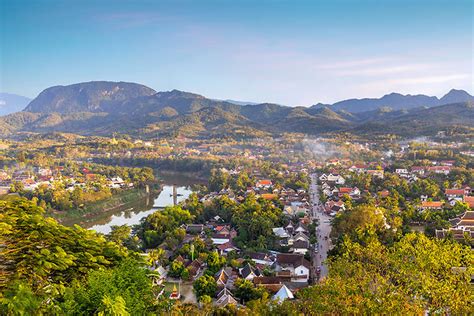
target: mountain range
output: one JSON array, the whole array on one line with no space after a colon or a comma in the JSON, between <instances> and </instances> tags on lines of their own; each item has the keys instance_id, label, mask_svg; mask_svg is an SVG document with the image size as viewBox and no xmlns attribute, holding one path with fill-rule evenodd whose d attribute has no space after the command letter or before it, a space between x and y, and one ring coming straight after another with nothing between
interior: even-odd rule
<instances>
[{"instance_id":1,"label":"mountain range","mask_svg":"<svg viewBox=\"0 0 474 316\"><path fill-rule=\"evenodd\" d=\"M0 93L0 116L5 115L16 112L21 111L31 102L31 99L29 98L14 94L6 93Z\"/></svg>"},{"instance_id":2,"label":"mountain range","mask_svg":"<svg viewBox=\"0 0 474 316\"><path fill-rule=\"evenodd\" d=\"M269 103L256 104L248 102L213 100L197 94L175 90L164 92L158 92L146 86L134 83L96 81L63 86L57 86L45 89L21 111L0 117L0 134L6 135L18 132L40 132L65 131L85 135L109 135L115 132L139 135L145 137L170 136L170 135L251 137L288 132L299 132L313 135L339 131L346 131L354 133L384 133L388 132L402 135L434 133L440 130L452 127L473 129L474 125L473 97L463 90L452 90L442 98L419 95L404 95L393 93L378 99L355 99L342 101L331 105L317 104L310 107L292 107Z\"/></svg>"},{"instance_id":3,"label":"mountain range","mask_svg":"<svg viewBox=\"0 0 474 316\"><path fill-rule=\"evenodd\" d=\"M315 107L322 107L327 106L336 111L339 110L343 110L355 113L370 111L385 107L389 107L393 110L411 109L421 107L430 107L453 103L474 101L474 97L465 91L453 89L439 99L435 96L419 95L404 95L397 93L388 94L380 98L350 99L334 103L335 104L330 105L318 103Z\"/></svg>"}]
</instances>

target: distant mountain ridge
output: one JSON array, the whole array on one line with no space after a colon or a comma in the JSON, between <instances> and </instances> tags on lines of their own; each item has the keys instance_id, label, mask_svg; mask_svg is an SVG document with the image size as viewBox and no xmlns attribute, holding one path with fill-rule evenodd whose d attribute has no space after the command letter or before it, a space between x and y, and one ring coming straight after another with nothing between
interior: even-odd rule
<instances>
[{"instance_id":1,"label":"distant mountain ridge","mask_svg":"<svg viewBox=\"0 0 474 316\"><path fill-rule=\"evenodd\" d=\"M5 115L16 112L21 111L31 102L31 99L26 97L14 94L8 93L0 93L0 116Z\"/></svg>"},{"instance_id":2,"label":"distant mountain ridge","mask_svg":"<svg viewBox=\"0 0 474 316\"><path fill-rule=\"evenodd\" d=\"M383 107L389 107L393 110L412 109L422 107L430 107L453 103L474 101L474 97L465 91L453 89L440 99L435 96L419 95L404 95L397 93L391 93L379 98L350 99L337 102L331 105L319 103L311 107L318 107L327 106L336 111L343 110L353 113L364 112L374 110Z\"/></svg>"},{"instance_id":3,"label":"distant mountain ridge","mask_svg":"<svg viewBox=\"0 0 474 316\"><path fill-rule=\"evenodd\" d=\"M115 105L123 101L143 96L155 95L156 91L146 86L134 83L121 82L91 81L93 82L80 83L64 86L55 86L45 89L34 99L33 99L24 110L30 112L48 113L55 112L62 113L85 112L96 112L111 111Z\"/></svg>"},{"instance_id":4,"label":"distant mountain ridge","mask_svg":"<svg viewBox=\"0 0 474 316\"><path fill-rule=\"evenodd\" d=\"M452 90L441 99L422 95L414 96L405 96L395 93L376 99L347 100L330 105L319 104L311 107L292 107L269 103L247 104L210 99L198 94L176 90L160 92L136 83L95 81L65 86L57 86L46 89L30 102L22 112L14 113L0 118L0 134L9 134L19 132L44 132L65 131L85 135L109 135L114 132L136 134L146 137L166 136L181 134L189 136L235 136L275 134L287 132L297 132L307 134L318 134L341 131L358 132L382 132L388 128L394 133L407 133L413 124L420 124L426 128L420 130L432 132L438 128L459 125L474 127L473 110L469 105L473 97L463 90ZM361 103L368 104L369 111L351 111L346 108L359 107ZM429 128L430 121L424 121L416 115L428 116L436 126ZM455 104L444 108L435 104L444 102L452 102ZM448 114L451 106L454 114ZM435 115L443 115L438 120ZM399 126L392 124L397 121Z\"/></svg>"}]
</instances>

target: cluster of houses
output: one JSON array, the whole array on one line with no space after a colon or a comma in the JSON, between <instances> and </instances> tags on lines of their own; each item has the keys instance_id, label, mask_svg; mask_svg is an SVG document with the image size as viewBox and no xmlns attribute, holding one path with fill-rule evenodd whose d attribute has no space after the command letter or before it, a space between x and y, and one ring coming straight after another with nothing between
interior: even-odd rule
<instances>
[{"instance_id":1,"label":"cluster of houses","mask_svg":"<svg viewBox=\"0 0 474 316\"><path fill-rule=\"evenodd\" d=\"M472 196L474 190L467 186L460 188L453 188L445 189L444 194L445 194L446 202L442 201L430 201L427 196L423 195L421 197L421 201L420 210L424 211L427 210L442 210L446 203L452 206L459 202L466 203L470 208L474 208L474 196Z\"/></svg>"},{"instance_id":2,"label":"cluster of houses","mask_svg":"<svg viewBox=\"0 0 474 316\"><path fill-rule=\"evenodd\" d=\"M83 168L80 177L75 177L64 173L62 167L58 167L54 169L38 167L34 167L29 169L16 169L10 172L4 171L0 171L0 194L5 194L9 193L12 183L21 183L24 190L32 191L41 186L52 187L54 181L63 181L67 190L72 191L77 187L84 187L87 182L96 180L98 175L91 172L86 168ZM129 183L125 181L120 177L116 176L116 177L107 178L107 186L112 189L120 189L133 187L134 183Z\"/></svg>"},{"instance_id":3,"label":"cluster of houses","mask_svg":"<svg viewBox=\"0 0 474 316\"><path fill-rule=\"evenodd\" d=\"M232 244L232 239L237 236L237 232L229 225L221 223L217 215L214 220L206 224L189 224L185 226L186 234L183 243L190 243L196 238L202 238L208 247L223 256L227 256L231 251L238 254L237 264L239 268L226 266L220 270L214 275L218 288L214 300L214 304L221 307L231 304L239 304L233 293L236 287L235 283L238 278L250 281L256 286L263 287L269 291L276 302L294 298L294 292L308 285L311 266L304 254L309 246L309 240L307 228L300 223L296 224L290 223L284 228L274 228L275 235L282 237L280 240L283 244L291 247L289 253L282 253L271 251L267 253L259 252L244 253ZM188 271L191 280L195 280L203 274L207 267L205 262L198 258L193 260L178 256L173 260L181 262ZM153 270L157 272L156 284L161 284L167 280L174 281L168 275L167 269L162 266L159 266ZM170 296L174 299L180 299L180 289L174 289ZM169 258L173 257L172 251L167 251L165 255ZM280 234L281 229L284 233Z\"/></svg>"},{"instance_id":4,"label":"cluster of houses","mask_svg":"<svg viewBox=\"0 0 474 316\"><path fill-rule=\"evenodd\" d=\"M296 253L304 255L310 250L311 246L308 228L300 221L295 225L291 220L286 227L279 227L273 228L273 232L278 239L279 246L287 248L290 253Z\"/></svg>"},{"instance_id":5,"label":"cluster of houses","mask_svg":"<svg viewBox=\"0 0 474 316\"><path fill-rule=\"evenodd\" d=\"M451 227L447 229L436 230L435 233L437 238L442 238L440 239L448 238L452 238L458 241L464 241L468 240L471 242L471 246L474 246L473 242L474 238L474 211L467 211L459 217L450 220ZM472 197L472 202L474 205L474 197Z\"/></svg>"},{"instance_id":6,"label":"cluster of houses","mask_svg":"<svg viewBox=\"0 0 474 316\"><path fill-rule=\"evenodd\" d=\"M307 285L309 276L310 264L302 254L264 253L249 253L245 256L248 258L246 263L240 268L224 267L215 276L216 282L218 286L218 293L216 296L215 305L223 307L228 304L239 304L232 294L235 289L235 281L239 278L250 281L256 286L263 287L271 293L273 300L280 302L285 300L294 298L294 292ZM268 268L274 272L272 276L265 276L262 271Z\"/></svg>"},{"instance_id":7,"label":"cluster of houses","mask_svg":"<svg viewBox=\"0 0 474 316\"><path fill-rule=\"evenodd\" d=\"M307 225L310 221L310 212L311 208L306 190L301 189L281 188L277 189L272 180L261 178L238 197L230 188L208 194L201 198L201 202L206 202L224 194L238 203L248 194L254 194L265 199L278 200L284 205L284 213L289 219L288 224L283 227L274 227L273 231L276 237L276 247L280 247L284 253L272 251L265 253L244 253L232 242L237 236L237 231L220 217L216 216L204 224L188 224L183 226L186 232L183 243L190 243L196 238L202 239L209 250L215 251L222 256L236 255L239 268L227 266L214 275L218 288L213 303L218 306L224 306L230 304L239 304L238 300L234 297L235 283L238 278L244 279L268 290L276 302L294 298L294 292L303 287L307 286L310 278L311 265L307 254L311 249L310 236ZM175 260L180 261L189 271L190 280L194 280L201 276L206 269L206 263L199 259L187 260L179 256ZM167 277L166 268L159 267L162 280L172 280ZM240 170L226 170L229 174L237 175ZM179 298L179 289L171 294ZM170 250L166 257L173 258L173 254Z\"/></svg>"}]
</instances>

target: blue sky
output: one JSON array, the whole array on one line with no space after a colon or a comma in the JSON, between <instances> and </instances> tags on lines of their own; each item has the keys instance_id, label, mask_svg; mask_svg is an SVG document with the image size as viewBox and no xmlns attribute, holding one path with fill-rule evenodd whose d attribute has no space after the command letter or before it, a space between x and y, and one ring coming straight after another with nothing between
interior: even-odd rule
<instances>
[{"instance_id":1,"label":"blue sky","mask_svg":"<svg viewBox=\"0 0 474 316\"><path fill-rule=\"evenodd\" d=\"M412 94L421 93L440 96L453 87L473 92L473 2L469 0L418 0L247 1L206 0L194 1L142 1L0 0L0 76L0 91L33 97L49 86L96 80L126 81L142 83L159 91L177 89L194 92L214 98L277 103L292 105L310 105L319 102L331 102L354 97L378 97L393 91Z\"/></svg>"}]
</instances>

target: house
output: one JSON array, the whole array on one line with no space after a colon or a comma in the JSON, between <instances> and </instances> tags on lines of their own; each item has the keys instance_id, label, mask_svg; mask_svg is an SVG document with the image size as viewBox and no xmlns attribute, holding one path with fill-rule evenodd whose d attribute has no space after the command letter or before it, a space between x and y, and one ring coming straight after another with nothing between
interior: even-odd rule
<instances>
[{"instance_id":1,"label":"house","mask_svg":"<svg viewBox=\"0 0 474 316\"><path fill-rule=\"evenodd\" d=\"M260 270L259 272L258 268L253 268L248 262L244 267L239 269L239 273L243 279L248 280L253 280L253 278L254 278L261 275Z\"/></svg>"},{"instance_id":2,"label":"house","mask_svg":"<svg viewBox=\"0 0 474 316\"><path fill-rule=\"evenodd\" d=\"M471 209L474 209L474 196L469 196L465 195L464 197L463 195L463 202L468 204Z\"/></svg>"},{"instance_id":3,"label":"house","mask_svg":"<svg viewBox=\"0 0 474 316\"><path fill-rule=\"evenodd\" d=\"M203 263L201 260L197 259L193 261L186 267L188 269L190 277L194 279L195 278L196 278L201 271L202 269Z\"/></svg>"},{"instance_id":4,"label":"house","mask_svg":"<svg viewBox=\"0 0 474 316\"><path fill-rule=\"evenodd\" d=\"M462 200L462 198L466 193L464 189L446 189L445 192L446 197L449 199L459 199L461 202Z\"/></svg>"},{"instance_id":5,"label":"house","mask_svg":"<svg viewBox=\"0 0 474 316\"><path fill-rule=\"evenodd\" d=\"M277 258L275 264L276 265L277 277L279 274L286 275L290 275L292 282L308 282L310 269L310 263L306 260L302 254L290 254L282 253L277 255Z\"/></svg>"},{"instance_id":6,"label":"house","mask_svg":"<svg viewBox=\"0 0 474 316\"><path fill-rule=\"evenodd\" d=\"M236 305L238 304L237 300L233 297L232 293L226 288L228 287L224 287L218 294L217 296L217 300L215 302L215 306L220 307L224 307L228 305Z\"/></svg>"},{"instance_id":7,"label":"house","mask_svg":"<svg viewBox=\"0 0 474 316\"><path fill-rule=\"evenodd\" d=\"M440 165L445 166L454 166L455 162L454 160L443 160L445 161L440 161Z\"/></svg>"},{"instance_id":8,"label":"house","mask_svg":"<svg viewBox=\"0 0 474 316\"><path fill-rule=\"evenodd\" d=\"M430 209L435 210L435 209L437 210L442 209L443 203L444 202L438 201L422 201L420 208L422 210L426 210Z\"/></svg>"},{"instance_id":9,"label":"house","mask_svg":"<svg viewBox=\"0 0 474 316\"><path fill-rule=\"evenodd\" d=\"M325 208L326 213L337 213L345 210L345 206L343 201L342 200L336 201L330 200L326 202L324 206Z\"/></svg>"},{"instance_id":10,"label":"house","mask_svg":"<svg viewBox=\"0 0 474 316\"><path fill-rule=\"evenodd\" d=\"M261 196L260 197L266 200L274 200L278 198L278 195L277 194L269 193L264 193L259 195Z\"/></svg>"},{"instance_id":11,"label":"house","mask_svg":"<svg viewBox=\"0 0 474 316\"><path fill-rule=\"evenodd\" d=\"M232 251L240 252L240 249L234 246L232 242L233 241L230 241L223 244L218 245L217 248L220 255L224 255L225 256Z\"/></svg>"},{"instance_id":12,"label":"house","mask_svg":"<svg viewBox=\"0 0 474 316\"><path fill-rule=\"evenodd\" d=\"M276 301L279 303L283 302L285 300L290 299L294 299L294 297L293 293L289 290L287 286L283 284L280 288L277 293L272 296L272 300Z\"/></svg>"},{"instance_id":13,"label":"house","mask_svg":"<svg viewBox=\"0 0 474 316\"><path fill-rule=\"evenodd\" d=\"M279 238L284 239L282 238L287 238L289 237L288 233L286 229L282 227L277 227L272 229L274 234Z\"/></svg>"},{"instance_id":14,"label":"house","mask_svg":"<svg viewBox=\"0 0 474 316\"><path fill-rule=\"evenodd\" d=\"M283 281L287 281L286 280L278 277L272 276L258 276L260 277L256 277L252 280L254 284L254 285L258 286L259 285L263 286L268 285L278 285L282 284Z\"/></svg>"},{"instance_id":15,"label":"house","mask_svg":"<svg viewBox=\"0 0 474 316\"><path fill-rule=\"evenodd\" d=\"M349 169L348 167L348 171L358 173L364 172L367 168L367 166L365 165L361 165L355 164L357 165L352 165Z\"/></svg>"},{"instance_id":16,"label":"house","mask_svg":"<svg viewBox=\"0 0 474 316\"><path fill-rule=\"evenodd\" d=\"M332 182L339 185L343 185L345 183L345 179L340 175L331 173L327 176L327 180L328 182Z\"/></svg>"},{"instance_id":17,"label":"house","mask_svg":"<svg viewBox=\"0 0 474 316\"><path fill-rule=\"evenodd\" d=\"M296 233L307 233L308 231L308 229L303 225L304 224L298 223L298 225L294 231Z\"/></svg>"},{"instance_id":18,"label":"house","mask_svg":"<svg viewBox=\"0 0 474 316\"><path fill-rule=\"evenodd\" d=\"M455 226L459 228L466 228L474 230L474 211L467 211L457 220L456 218Z\"/></svg>"},{"instance_id":19,"label":"house","mask_svg":"<svg viewBox=\"0 0 474 316\"><path fill-rule=\"evenodd\" d=\"M456 240L461 241L465 240L465 237L474 238L474 211L466 211L461 217L450 220L450 223L454 226L448 229L436 230L435 233L437 238L444 238L451 237Z\"/></svg>"},{"instance_id":20,"label":"house","mask_svg":"<svg viewBox=\"0 0 474 316\"><path fill-rule=\"evenodd\" d=\"M310 246L308 241L299 239L293 242L292 248L292 252L295 253L299 253L304 255L307 251L308 253L309 246Z\"/></svg>"},{"instance_id":21,"label":"house","mask_svg":"<svg viewBox=\"0 0 474 316\"><path fill-rule=\"evenodd\" d=\"M256 182L255 187L258 189L269 189L273 184L271 180L265 179L264 180L260 180Z\"/></svg>"},{"instance_id":22,"label":"house","mask_svg":"<svg viewBox=\"0 0 474 316\"><path fill-rule=\"evenodd\" d=\"M215 233L211 236L211 239L214 245L221 245L230 242L235 236L236 238L237 232L232 228L231 230L230 226L226 225L219 225L214 228Z\"/></svg>"},{"instance_id":23,"label":"house","mask_svg":"<svg viewBox=\"0 0 474 316\"><path fill-rule=\"evenodd\" d=\"M380 197L384 198L389 196L390 194L390 192L386 189L383 190L377 193L381 196Z\"/></svg>"},{"instance_id":24,"label":"house","mask_svg":"<svg viewBox=\"0 0 474 316\"><path fill-rule=\"evenodd\" d=\"M341 197L345 194L346 194L352 197L353 198L359 198L361 193L361 191L356 187L352 188L348 187L343 187L339 188L338 196Z\"/></svg>"},{"instance_id":25,"label":"house","mask_svg":"<svg viewBox=\"0 0 474 316\"><path fill-rule=\"evenodd\" d=\"M428 171L433 173L440 174L444 174L446 175L450 173L451 169L451 167L449 166L431 166L427 168Z\"/></svg>"},{"instance_id":26,"label":"house","mask_svg":"<svg viewBox=\"0 0 474 316\"><path fill-rule=\"evenodd\" d=\"M229 274L228 274L224 268L223 268L218 272L217 272L215 276L216 282L218 287L223 288L221 287L226 287L230 279L231 279Z\"/></svg>"},{"instance_id":27,"label":"house","mask_svg":"<svg viewBox=\"0 0 474 316\"><path fill-rule=\"evenodd\" d=\"M419 175L423 175L425 172L425 167L423 166L414 166L411 168L411 172L414 173L418 174Z\"/></svg>"},{"instance_id":28,"label":"house","mask_svg":"<svg viewBox=\"0 0 474 316\"><path fill-rule=\"evenodd\" d=\"M401 177L408 177L409 173L407 169L403 168L397 168L399 169L395 169L395 173L396 173Z\"/></svg>"},{"instance_id":29,"label":"house","mask_svg":"<svg viewBox=\"0 0 474 316\"><path fill-rule=\"evenodd\" d=\"M188 224L186 227L186 233L195 235L203 233L204 229L204 225L202 224Z\"/></svg>"},{"instance_id":30,"label":"house","mask_svg":"<svg viewBox=\"0 0 474 316\"><path fill-rule=\"evenodd\" d=\"M272 259L268 254L264 253L258 253L252 252L254 253L249 253L247 254L252 261L259 265L264 265L269 266L273 264L273 260Z\"/></svg>"},{"instance_id":31,"label":"house","mask_svg":"<svg viewBox=\"0 0 474 316\"><path fill-rule=\"evenodd\" d=\"M374 169L376 170L367 170L367 174L369 174L374 177L381 179L384 179L384 170Z\"/></svg>"}]
</instances>

